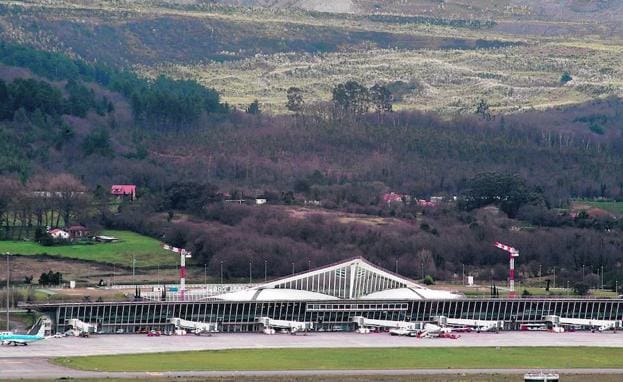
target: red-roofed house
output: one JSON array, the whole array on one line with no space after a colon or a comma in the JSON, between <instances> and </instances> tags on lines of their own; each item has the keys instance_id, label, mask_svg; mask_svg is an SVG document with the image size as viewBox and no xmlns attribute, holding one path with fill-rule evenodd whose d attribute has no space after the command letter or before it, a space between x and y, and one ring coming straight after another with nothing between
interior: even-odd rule
<instances>
[{"instance_id":1,"label":"red-roofed house","mask_svg":"<svg viewBox=\"0 0 623 382\"><path fill-rule=\"evenodd\" d=\"M111 193L112 195L121 196L130 196L133 201L136 197L136 186L134 185L112 185L111 188Z\"/></svg>"},{"instance_id":2,"label":"red-roofed house","mask_svg":"<svg viewBox=\"0 0 623 382\"><path fill-rule=\"evenodd\" d=\"M88 229L86 227L79 225L73 225L69 227L68 226L67 231L72 239L87 237L89 233Z\"/></svg>"},{"instance_id":3,"label":"red-roofed house","mask_svg":"<svg viewBox=\"0 0 623 382\"><path fill-rule=\"evenodd\" d=\"M409 195L401 194L393 192L389 192L391 193L386 193L382 196L385 203L389 205L389 204L399 202L408 202L410 201L410 197Z\"/></svg>"}]
</instances>

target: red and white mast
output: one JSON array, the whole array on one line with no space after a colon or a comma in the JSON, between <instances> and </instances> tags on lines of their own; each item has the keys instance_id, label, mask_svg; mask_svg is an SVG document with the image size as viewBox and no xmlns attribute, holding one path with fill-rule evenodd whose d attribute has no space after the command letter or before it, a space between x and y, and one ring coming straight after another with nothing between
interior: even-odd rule
<instances>
[{"instance_id":1,"label":"red and white mast","mask_svg":"<svg viewBox=\"0 0 623 382\"><path fill-rule=\"evenodd\" d=\"M507 245L503 244L497 241L495 244L496 247L505 251L509 253L509 297L511 298L515 297L515 293L514 282L515 276L514 272L515 268L515 258L519 256L519 251L516 249Z\"/></svg>"},{"instance_id":2,"label":"red and white mast","mask_svg":"<svg viewBox=\"0 0 623 382\"><path fill-rule=\"evenodd\" d=\"M191 258L191 252L186 250L182 248L175 247L162 243L162 248L166 250L172 251L172 252L180 254L180 273L179 271L180 279L180 290L179 288L180 296L180 300L185 300L185 293L186 289L185 285L186 271L186 263L185 265L186 258Z\"/></svg>"}]
</instances>

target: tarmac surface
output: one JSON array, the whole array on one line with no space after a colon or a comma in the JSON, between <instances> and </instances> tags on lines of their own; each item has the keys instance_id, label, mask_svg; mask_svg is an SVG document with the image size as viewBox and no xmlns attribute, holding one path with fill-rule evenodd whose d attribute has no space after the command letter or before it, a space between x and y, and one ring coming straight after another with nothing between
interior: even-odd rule
<instances>
[{"instance_id":1,"label":"tarmac surface","mask_svg":"<svg viewBox=\"0 0 623 382\"><path fill-rule=\"evenodd\" d=\"M492 333L463 333L459 339L397 337L382 333L361 334L351 333L316 333L294 335L282 334L268 335L252 333L228 334L218 334L211 336L172 336L150 337L143 335L95 335L88 338L71 337L46 339L26 346L0 346L0 379L42 378L47 379L66 378L135 378L191 376L202 377L268 376L275 375L285 376L326 375L385 375L494 374L518 374L534 371L525 369L429 369L367 370L251 371L170 372L166 373L133 372L115 373L92 372L72 370L48 363L48 359L61 356L75 356L201 350L210 350L244 348L264 349L271 348L405 347L532 346L582 346L623 347L623 332L592 333L588 332L560 333L542 332L503 332L498 334ZM580 374L623 374L623 369L569 369L567 373Z\"/></svg>"},{"instance_id":2,"label":"tarmac surface","mask_svg":"<svg viewBox=\"0 0 623 382\"><path fill-rule=\"evenodd\" d=\"M386 333L359 334L355 333L315 333L291 335L287 334L268 335L256 333L224 333L211 336L197 336L193 335L149 337L143 334L119 335L93 335L88 338L71 337L51 338L33 343L27 346L0 346L0 358L20 358L98 355L203 350L254 348L321 348L352 347L356 348L375 347L416 347L533 346L582 346L623 347L623 331L598 333L584 332L556 333L548 332L528 332L516 331L496 333L462 333L459 339L435 338L420 338L392 336Z\"/></svg>"}]
</instances>

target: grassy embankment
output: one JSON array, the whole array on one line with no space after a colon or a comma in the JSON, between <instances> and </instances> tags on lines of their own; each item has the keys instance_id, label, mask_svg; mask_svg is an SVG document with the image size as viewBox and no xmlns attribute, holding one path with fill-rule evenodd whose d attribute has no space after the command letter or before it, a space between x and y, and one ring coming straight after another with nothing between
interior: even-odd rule
<instances>
[{"instance_id":1,"label":"grassy embankment","mask_svg":"<svg viewBox=\"0 0 623 382\"><path fill-rule=\"evenodd\" d=\"M98 243L88 244L78 243L70 245L44 246L33 242L19 241L0 241L0 253L12 253L26 255L35 255L44 254L66 258L99 262L104 263L128 265L134 255L136 259L136 267L143 267L161 265L175 265L178 260L177 256L161 248L158 240L135 233L126 231L117 231L112 230L102 232L102 235L118 237L119 241L114 243Z\"/></svg>"},{"instance_id":2,"label":"grassy embankment","mask_svg":"<svg viewBox=\"0 0 623 382\"><path fill-rule=\"evenodd\" d=\"M523 291L526 290L529 294L526 298L532 298L552 296L575 297L584 297L575 295L573 289L559 288L551 288L548 292L545 288L533 287L528 287L524 288L522 287L516 289L516 296L522 296ZM472 297L490 297L490 292L489 288L461 288L460 290L465 296ZM599 298L615 298L618 294L611 290L590 289L588 296ZM509 296L509 290L499 290L499 297L504 298Z\"/></svg>"},{"instance_id":3,"label":"grassy embankment","mask_svg":"<svg viewBox=\"0 0 623 382\"><path fill-rule=\"evenodd\" d=\"M249 349L126 355L78 357L57 358L53 362L58 365L84 370L111 371L159 371L210 370L280 370L375 369L440 368L492 368L496 369L515 368L623 368L623 348L575 347L506 347L500 348L370 348L363 349L349 348L329 349L325 348L307 349Z\"/></svg>"}]
</instances>

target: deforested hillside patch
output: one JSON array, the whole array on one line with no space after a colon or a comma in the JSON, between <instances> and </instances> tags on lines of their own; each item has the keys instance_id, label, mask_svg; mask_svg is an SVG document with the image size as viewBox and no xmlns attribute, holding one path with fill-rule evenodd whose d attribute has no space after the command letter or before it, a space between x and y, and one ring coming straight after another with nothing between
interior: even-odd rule
<instances>
[{"instance_id":1,"label":"deforested hillside patch","mask_svg":"<svg viewBox=\"0 0 623 382\"><path fill-rule=\"evenodd\" d=\"M174 65L142 66L139 70L150 77L163 73L174 78L195 79L205 85L219 90L227 102L242 108L257 98L265 110L280 113L286 110L286 90L291 87L301 88L306 103L330 100L334 85L349 80L355 80L370 86L376 83L384 83L391 91L397 108L435 111L444 114L473 114L479 101L484 98L494 113L506 113L536 109L541 110L623 94L623 51L618 45L592 44L571 41L564 43L530 44L503 48L468 50L383 50L371 49L360 51L319 54L286 54L264 55L227 63L208 63L193 65ZM561 75L566 72L570 73L571 81L561 83Z\"/></svg>"},{"instance_id":2,"label":"deforested hillside patch","mask_svg":"<svg viewBox=\"0 0 623 382\"><path fill-rule=\"evenodd\" d=\"M38 10L5 8L3 22L0 27L4 39L31 43L38 47L58 49L76 54L88 60L120 65L146 64L150 65L163 62L180 63L193 63L205 61L226 61L251 57L257 54L269 54L291 52L302 52L317 53L349 50L353 47L364 46L375 48L422 49L473 49L489 47L501 47L516 44L516 42L485 38L448 36L426 34L422 35L356 27L335 27L328 23L291 22L286 19L277 23L252 17L246 19L242 17L226 18L221 15L207 14L189 15L179 14L165 14L121 13L110 10L90 13L53 9Z\"/></svg>"}]
</instances>

